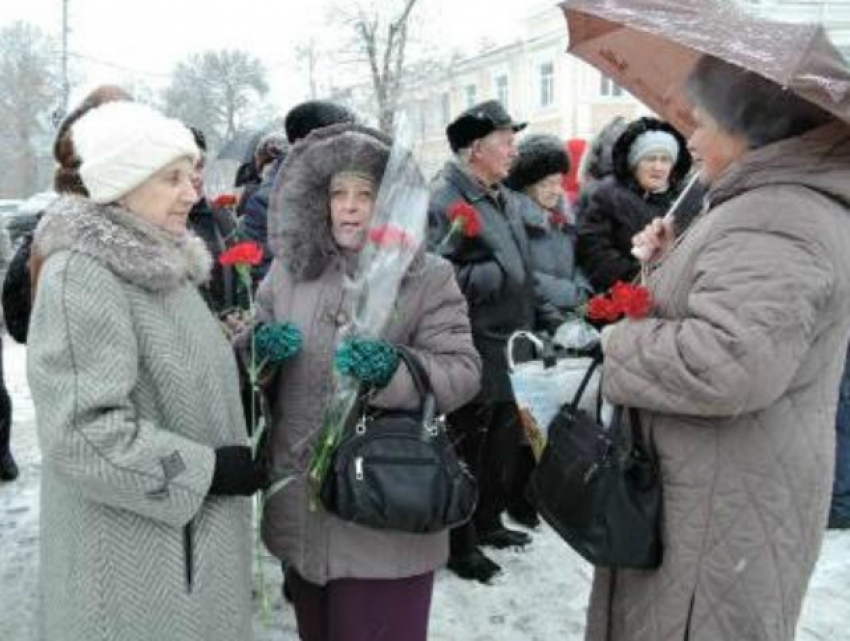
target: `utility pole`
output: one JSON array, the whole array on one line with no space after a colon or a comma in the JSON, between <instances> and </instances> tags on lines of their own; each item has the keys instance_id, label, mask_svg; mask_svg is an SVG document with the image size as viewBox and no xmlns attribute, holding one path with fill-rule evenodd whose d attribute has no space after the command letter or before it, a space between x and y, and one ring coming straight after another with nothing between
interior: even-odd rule
<instances>
[{"instance_id":1,"label":"utility pole","mask_svg":"<svg viewBox=\"0 0 850 641\"><path fill-rule=\"evenodd\" d=\"M62 83L63 99L62 108L66 114L69 108L69 102L70 86L68 72L68 37L69 33L68 16L68 8L69 0L62 0L63 4L62 18L63 22L62 27Z\"/></svg>"}]
</instances>

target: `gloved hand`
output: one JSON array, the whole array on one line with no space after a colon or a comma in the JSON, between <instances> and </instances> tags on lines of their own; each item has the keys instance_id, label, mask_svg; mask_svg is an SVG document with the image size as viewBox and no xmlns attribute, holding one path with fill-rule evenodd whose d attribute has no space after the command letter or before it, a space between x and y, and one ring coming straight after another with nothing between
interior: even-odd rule
<instances>
[{"instance_id":1,"label":"gloved hand","mask_svg":"<svg viewBox=\"0 0 850 641\"><path fill-rule=\"evenodd\" d=\"M302 333L296 324L288 322L283 323L273 322L259 324L254 330L254 343L257 361L269 364L278 364L294 356L300 351L303 341Z\"/></svg>"},{"instance_id":2,"label":"gloved hand","mask_svg":"<svg viewBox=\"0 0 850 641\"><path fill-rule=\"evenodd\" d=\"M215 465L209 494L223 496L251 496L259 489L263 489L268 485L263 466L253 460L250 447L241 445L220 447L215 450Z\"/></svg>"},{"instance_id":3,"label":"gloved hand","mask_svg":"<svg viewBox=\"0 0 850 641\"><path fill-rule=\"evenodd\" d=\"M387 341L374 339L364 339L353 337L345 340L338 348L335 357L335 366L340 373L351 376L362 382L377 388L385 387L389 383L399 364L399 357L397 349Z\"/></svg>"}]
</instances>

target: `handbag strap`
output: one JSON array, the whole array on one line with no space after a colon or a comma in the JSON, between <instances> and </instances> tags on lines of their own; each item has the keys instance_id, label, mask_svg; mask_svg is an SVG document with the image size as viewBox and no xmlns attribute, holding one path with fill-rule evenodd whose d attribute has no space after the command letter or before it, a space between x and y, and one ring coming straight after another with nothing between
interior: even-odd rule
<instances>
[{"instance_id":1,"label":"handbag strap","mask_svg":"<svg viewBox=\"0 0 850 641\"><path fill-rule=\"evenodd\" d=\"M420 408L423 415L423 421L427 424L433 421L436 414L436 401L431 383L430 378L421 360L415 353L405 346L396 345L396 348L400 358L406 365L416 388L420 395L421 401Z\"/></svg>"},{"instance_id":2,"label":"handbag strap","mask_svg":"<svg viewBox=\"0 0 850 641\"><path fill-rule=\"evenodd\" d=\"M570 404L570 408L573 413L577 411L578 406L591 379L595 371L602 361L602 356L597 354L593 358L593 360L585 375Z\"/></svg>"}]
</instances>

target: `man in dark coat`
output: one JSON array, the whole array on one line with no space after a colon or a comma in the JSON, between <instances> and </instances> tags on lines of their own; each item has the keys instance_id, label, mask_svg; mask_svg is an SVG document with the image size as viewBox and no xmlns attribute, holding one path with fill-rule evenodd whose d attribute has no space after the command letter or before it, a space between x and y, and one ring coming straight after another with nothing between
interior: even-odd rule
<instances>
[{"instance_id":1,"label":"man in dark coat","mask_svg":"<svg viewBox=\"0 0 850 641\"><path fill-rule=\"evenodd\" d=\"M479 545L520 548L531 540L527 534L505 528L501 519L510 486L515 453L523 430L508 376L505 344L514 331L533 328L538 313L553 323L558 313L551 307L538 307L535 300L533 274L530 264L529 242L523 223L522 208L533 206L528 199L501 186L517 155L513 136L526 125L513 121L499 102L489 101L470 108L447 127L447 136L456 158L448 161L432 186L429 214L429 244L454 264L461 289L468 301L474 342L483 359L485 372L479 397L449 417L452 428L460 437L460 453L476 476L479 486L479 501L473 522L452 532L449 568L462 577L488 582L501 568L481 552ZM472 206L481 223L477 235L473 226L452 233L452 217L460 208Z\"/></svg>"}]
</instances>

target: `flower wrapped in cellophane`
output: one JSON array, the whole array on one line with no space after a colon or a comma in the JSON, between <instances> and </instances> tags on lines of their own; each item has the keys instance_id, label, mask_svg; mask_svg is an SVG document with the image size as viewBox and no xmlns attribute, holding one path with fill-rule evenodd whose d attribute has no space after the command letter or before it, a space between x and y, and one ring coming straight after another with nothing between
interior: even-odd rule
<instances>
[{"instance_id":1,"label":"flower wrapped in cellophane","mask_svg":"<svg viewBox=\"0 0 850 641\"><path fill-rule=\"evenodd\" d=\"M377 197L365 247L361 250L355 275L345 283L351 294L345 298L351 302L351 309L347 310L350 321L337 338L340 343L352 337L372 339L380 338L392 314L401 283L411 263L425 241L427 218L428 192L425 180L406 143L405 128L403 124L397 128L395 139ZM355 406L359 389L358 380L334 371L333 391L331 399L323 413L321 436L314 452L309 471L309 486L317 496L341 437L344 425Z\"/></svg>"}]
</instances>

